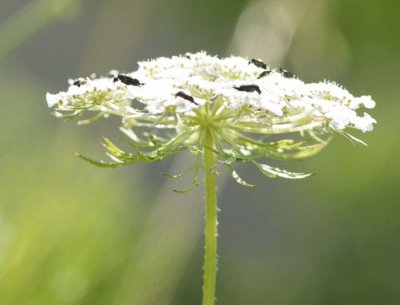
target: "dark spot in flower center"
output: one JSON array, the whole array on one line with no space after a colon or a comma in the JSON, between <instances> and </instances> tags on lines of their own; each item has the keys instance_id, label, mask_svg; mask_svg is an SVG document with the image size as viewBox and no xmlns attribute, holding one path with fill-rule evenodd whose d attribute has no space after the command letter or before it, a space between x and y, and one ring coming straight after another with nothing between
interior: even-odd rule
<instances>
[{"instance_id":1,"label":"dark spot in flower center","mask_svg":"<svg viewBox=\"0 0 400 305\"><path fill-rule=\"evenodd\" d=\"M199 104L195 102L193 97L187 94L182 91L180 91L175 94L176 97L180 97L196 105L200 105Z\"/></svg>"},{"instance_id":2,"label":"dark spot in flower center","mask_svg":"<svg viewBox=\"0 0 400 305\"><path fill-rule=\"evenodd\" d=\"M248 85L242 85L238 87L234 87L235 89L239 91L252 92L258 92L256 93L261 94L261 90L260 90L259 86L252 84Z\"/></svg>"}]
</instances>

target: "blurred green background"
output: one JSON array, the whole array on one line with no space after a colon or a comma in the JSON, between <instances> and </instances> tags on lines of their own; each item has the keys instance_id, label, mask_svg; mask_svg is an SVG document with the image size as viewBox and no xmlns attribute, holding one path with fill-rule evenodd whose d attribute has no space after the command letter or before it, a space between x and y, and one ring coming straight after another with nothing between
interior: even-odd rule
<instances>
[{"instance_id":1,"label":"blurred green background","mask_svg":"<svg viewBox=\"0 0 400 305\"><path fill-rule=\"evenodd\" d=\"M400 127L400 2L396 0L203 0L96 0L0 0L0 304L17 305L111 304L116 305L201 305L203 238L203 190L199 188L188 194L176 194L171 191L183 182L168 180L161 175L162 171L177 172L191 162L190 156L179 157L160 164L103 170L91 166L74 157L74 151L101 158L103 152L100 143L102 135L123 141L112 119L83 127L57 120L51 115L45 101L45 94L66 89L67 79L117 69L124 71L134 70L138 60L202 50L222 56L232 54L263 59L272 66L283 66L307 81L335 80L356 95L371 94L377 102L377 108L371 112L378 122L374 131L368 134L356 134L368 143L368 147L356 146L338 137L318 156L301 163L285 164L288 168L318 172L314 177L301 181L268 180L251 167L242 168L243 176L259 186L254 190L240 186L223 174L220 178L219 271L217 289L218 304L233 305L318 305L324 304L353 305L400 304L400 172L398 162L400 155L399 131Z\"/></svg>"}]
</instances>

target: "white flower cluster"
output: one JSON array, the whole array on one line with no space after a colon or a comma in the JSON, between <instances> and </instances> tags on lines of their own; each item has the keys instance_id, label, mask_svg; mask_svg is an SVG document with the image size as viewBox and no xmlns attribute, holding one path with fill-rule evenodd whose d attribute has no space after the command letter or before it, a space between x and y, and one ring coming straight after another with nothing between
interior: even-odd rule
<instances>
[{"instance_id":1,"label":"white flower cluster","mask_svg":"<svg viewBox=\"0 0 400 305\"><path fill-rule=\"evenodd\" d=\"M301 114L320 126L341 130L350 127L366 132L372 130L375 121L367 112L359 113L362 108L373 109L376 103L368 96L355 97L346 90L333 82L305 83L289 72L281 69L272 69L258 59L249 60L241 57L220 58L201 52L192 54L188 53L183 56L163 57L138 63L139 68L132 73L122 74L111 70L109 77L79 79L70 81L70 86L67 91L56 94L47 94L48 107L55 107L58 112L78 112L84 110L100 111L104 115L113 114L133 118L137 115L162 115L170 112L180 116L192 116L194 110L208 103L212 104L218 98L223 101L224 108L237 110L250 108L257 112L264 112L263 117L276 118Z\"/></svg>"}]
</instances>

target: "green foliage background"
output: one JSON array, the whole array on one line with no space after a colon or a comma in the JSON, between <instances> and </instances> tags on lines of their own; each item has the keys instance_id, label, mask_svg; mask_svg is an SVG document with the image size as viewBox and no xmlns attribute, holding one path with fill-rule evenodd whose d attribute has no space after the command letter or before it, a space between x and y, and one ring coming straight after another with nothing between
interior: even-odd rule
<instances>
[{"instance_id":1,"label":"green foliage background","mask_svg":"<svg viewBox=\"0 0 400 305\"><path fill-rule=\"evenodd\" d=\"M325 78L337 81L356 95L371 94L378 103L372 113L379 123L371 134L357 134L368 143L368 147L354 146L343 139L337 138L318 156L299 164L284 164L291 169L317 171L317 176L298 182L266 179L253 169L241 168L244 175L259 186L256 190L244 188L221 174L219 192L220 202L218 304L264 305L325 304L355 305L399 304L400 294L400 171L397 163L400 153L399 128L400 98L400 2L391 0L374 1L348 0L225 0L211 1L101 0L0 0L0 304L15 305L96 304L135 305L200 304L203 248L203 194L201 188L184 195L171 192L182 182L170 181L160 175L162 171L176 172L192 161L186 155L162 164L103 170L90 166L72 155L77 151L96 157L102 156L101 135L123 140L113 119L78 128L74 123L63 123L51 116L45 101L45 94L65 89L67 78L106 72L111 69L133 70L138 60L205 49L212 54L226 55L259 56L259 50L265 50L264 60L274 65L281 65L308 81L318 81ZM280 33L289 33L289 42L277 58L272 51L278 50ZM260 12L249 19L244 17L253 11ZM271 30L277 38L271 41Z\"/></svg>"}]
</instances>

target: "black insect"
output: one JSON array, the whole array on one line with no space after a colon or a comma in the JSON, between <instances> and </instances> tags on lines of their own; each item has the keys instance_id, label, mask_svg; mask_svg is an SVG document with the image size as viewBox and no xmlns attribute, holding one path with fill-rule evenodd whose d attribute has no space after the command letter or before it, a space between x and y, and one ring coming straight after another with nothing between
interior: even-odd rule
<instances>
[{"instance_id":1,"label":"black insect","mask_svg":"<svg viewBox=\"0 0 400 305\"><path fill-rule=\"evenodd\" d=\"M293 73L289 72L288 71L281 68L279 68L279 70L283 75L284 77L289 78L294 78L295 76Z\"/></svg>"},{"instance_id":2,"label":"black insect","mask_svg":"<svg viewBox=\"0 0 400 305\"><path fill-rule=\"evenodd\" d=\"M76 80L71 84L78 87L80 87L82 84L80 80Z\"/></svg>"},{"instance_id":3,"label":"black insect","mask_svg":"<svg viewBox=\"0 0 400 305\"><path fill-rule=\"evenodd\" d=\"M252 92L258 92L256 93L261 94L261 90L260 90L259 86L252 84L250 85L242 85L238 87L234 87L235 89L239 91Z\"/></svg>"},{"instance_id":4,"label":"black insect","mask_svg":"<svg viewBox=\"0 0 400 305\"><path fill-rule=\"evenodd\" d=\"M271 70L266 70L262 72L258 77L258 79L259 79L270 74L271 72Z\"/></svg>"},{"instance_id":5,"label":"black insect","mask_svg":"<svg viewBox=\"0 0 400 305\"><path fill-rule=\"evenodd\" d=\"M118 81L118 80L127 85L139 86L143 85L138 79L132 78L128 76L120 74L118 76L113 78L114 83L115 82Z\"/></svg>"},{"instance_id":6,"label":"black insect","mask_svg":"<svg viewBox=\"0 0 400 305\"><path fill-rule=\"evenodd\" d=\"M72 85L75 86L79 87L85 84L86 82L84 79L80 78L81 79L77 79L72 82Z\"/></svg>"},{"instance_id":7,"label":"black insect","mask_svg":"<svg viewBox=\"0 0 400 305\"><path fill-rule=\"evenodd\" d=\"M262 61L258 59L251 59L249 63L251 63L258 67L263 69L267 69L267 65Z\"/></svg>"},{"instance_id":8,"label":"black insect","mask_svg":"<svg viewBox=\"0 0 400 305\"><path fill-rule=\"evenodd\" d=\"M175 94L176 97L180 97L191 102L192 103L196 105L200 105L199 104L195 102L193 97L187 94L182 91L180 91Z\"/></svg>"}]
</instances>

